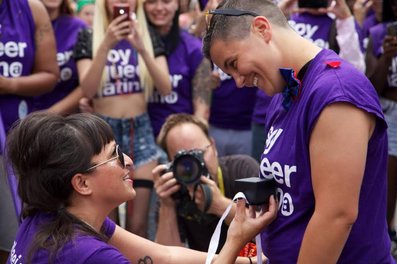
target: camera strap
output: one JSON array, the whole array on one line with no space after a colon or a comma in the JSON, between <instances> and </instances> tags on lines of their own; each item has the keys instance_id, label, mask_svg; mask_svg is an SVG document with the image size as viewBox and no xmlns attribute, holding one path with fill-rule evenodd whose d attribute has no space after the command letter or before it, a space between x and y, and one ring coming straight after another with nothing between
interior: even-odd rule
<instances>
[{"instance_id":1,"label":"camera strap","mask_svg":"<svg viewBox=\"0 0 397 264\"><path fill-rule=\"evenodd\" d=\"M246 203L249 204L243 192L239 192L234 196L233 201L226 209L219 221L213 234L211 238L208 250L208 252L205 264L211 264L214 257L216 253L217 248L218 248L221 231L221 229L224 219L226 218L230 211L233 204L233 202L237 201L239 199L245 199ZM262 263L262 253L261 238L259 233L255 238L257 247L257 263Z\"/></svg>"},{"instance_id":2,"label":"camera strap","mask_svg":"<svg viewBox=\"0 0 397 264\"><path fill-rule=\"evenodd\" d=\"M225 197L225 191L223 177L222 171L220 166L218 166L217 175L218 181L218 185L221 192Z\"/></svg>"},{"instance_id":3,"label":"camera strap","mask_svg":"<svg viewBox=\"0 0 397 264\"><path fill-rule=\"evenodd\" d=\"M205 184L198 184L195 186L195 190L198 186L200 186L203 192L205 201L204 204L204 208L203 213L206 213L210 207L212 202L212 192L209 186ZM194 201L194 198L193 199Z\"/></svg>"}]
</instances>

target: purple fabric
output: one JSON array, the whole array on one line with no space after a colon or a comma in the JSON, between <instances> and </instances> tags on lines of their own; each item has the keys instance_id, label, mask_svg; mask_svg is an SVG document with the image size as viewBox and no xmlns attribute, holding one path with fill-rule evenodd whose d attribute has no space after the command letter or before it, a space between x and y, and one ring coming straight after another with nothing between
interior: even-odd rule
<instances>
[{"instance_id":1,"label":"purple fabric","mask_svg":"<svg viewBox=\"0 0 397 264\"><path fill-rule=\"evenodd\" d=\"M67 242L59 251L55 259L55 263L71 263L76 264L83 263L85 264L90 263L94 264L109 263L130 263L116 248L97 238L84 234L76 234L75 238L71 241ZM54 216L49 214L42 213L38 213L33 216L24 219L19 229L10 254L7 264L21 264L26 262L27 255L34 240L39 227L49 222ZM48 259L49 255L47 251L40 249L33 257L32 263L48 263ZM112 222L106 219L103 228L111 228Z\"/></svg>"},{"instance_id":2,"label":"purple fabric","mask_svg":"<svg viewBox=\"0 0 397 264\"><path fill-rule=\"evenodd\" d=\"M224 129L245 130L250 130L253 110L255 104L257 88L255 87L247 87L237 88L235 82L230 76L225 74L217 67L215 67L219 74L221 81L221 83L219 87L213 90L211 101L210 115L209 122L213 126Z\"/></svg>"},{"instance_id":3,"label":"purple fabric","mask_svg":"<svg viewBox=\"0 0 397 264\"><path fill-rule=\"evenodd\" d=\"M17 179L15 175L12 167L9 163L4 160L5 167L6 167L8 183L10 187L10 191L11 193L15 211L17 218L19 218L21 211L21 207L22 203L18 195L17 188ZM1 108L0 110L0 154L1 156L4 152L6 143L6 135L4 126L1 113Z\"/></svg>"},{"instance_id":4,"label":"purple fabric","mask_svg":"<svg viewBox=\"0 0 397 264\"><path fill-rule=\"evenodd\" d=\"M359 200L359 213L339 259L338 263L374 263L394 263L390 253L390 241L385 220L386 210L386 196L387 141L386 126L376 91L366 77L359 72L351 65L342 60L333 52L329 50L323 50L314 59L309 66L302 82L302 92L298 100L294 101L289 111L285 111L282 105L283 98L281 94L275 95L270 103L266 119L266 130L268 134L265 148L261 160L260 171L261 177L275 178L277 182L277 193L280 203L277 219L262 233L262 243L264 251L272 263L296 263L299 251L305 230L314 210L315 200L312 185L309 151L310 136L319 116L324 108L335 102L347 102L366 112L370 113L377 119L376 128L369 142L365 170ZM334 68L327 66L326 61L341 61L340 67Z\"/></svg>"},{"instance_id":5,"label":"purple fabric","mask_svg":"<svg viewBox=\"0 0 397 264\"><path fill-rule=\"evenodd\" d=\"M179 43L172 53L167 56L167 61L169 69L170 77L172 84L172 90L171 94L164 96L160 95L158 91L154 90L153 96L149 99L148 108L148 112L150 116L155 137L157 136L165 120L170 114L177 113L184 113L193 114L192 81L198 67L203 59L203 55L201 51L201 41L185 31L181 30Z\"/></svg>"},{"instance_id":6,"label":"purple fabric","mask_svg":"<svg viewBox=\"0 0 397 264\"><path fill-rule=\"evenodd\" d=\"M370 28L371 28L379 23L376 18L376 17L375 13L372 13L368 15L363 22L362 31L363 36L366 38L368 37L370 32Z\"/></svg>"},{"instance_id":7,"label":"purple fabric","mask_svg":"<svg viewBox=\"0 0 397 264\"><path fill-rule=\"evenodd\" d=\"M78 34L81 29L86 27L86 24L81 20L72 16L63 15L51 22L54 29L57 43L57 59L60 70L60 77L53 91L41 96L35 97L34 104L34 110L40 110L47 109L64 98L76 88L79 84L79 78L76 63L73 57L73 48L76 43Z\"/></svg>"},{"instance_id":8,"label":"purple fabric","mask_svg":"<svg viewBox=\"0 0 397 264\"><path fill-rule=\"evenodd\" d=\"M105 75L105 80L103 87L101 91L103 97L136 93L140 93L144 91L140 84L138 61L137 51L133 49L130 43L126 40L122 40L113 48L109 52L107 56L107 62L104 69Z\"/></svg>"},{"instance_id":9,"label":"purple fabric","mask_svg":"<svg viewBox=\"0 0 397 264\"><path fill-rule=\"evenodd\" d=\"M306 13L298 13L291 15L289 23L296 32L303 37L311 41L318 46L322 48L329 48L329 41L330 31L332 24L334 20L327 15L321 15L317 16Z\"/></svg>"},{"instance_id":10,"label":"purple fabric","mask_svg":"<svg viewBox=\"0 0 397 264\"><path fill-rule=\"evenodd\" d=\"M35 24L27 0L3 0L0 6L0 30L1 34L0 41L0 75L9 78L15 78L31 74L33 67L35 56L35 42L34 37L35 31L34 26ZM8 94L4 95L0 95L0 103L4 125L6 132L10 129L11 125L17 120L25 117L28 113L32 111L32 98Z\"/></svg>"},{"instance_id":11,"label":"purple fabric","mask_svg":"<svg viewBox=\"0 0 397 264\"><path fill-rule=\"evenodd\" d=\"M271 99L271 97L266 95L262 90L258 89L257 93L256 94L257 97L252 116L252 122L257 123L255 124L265 125L265 120L268 106L269 106Z\"/></svg>"}]
</instances>

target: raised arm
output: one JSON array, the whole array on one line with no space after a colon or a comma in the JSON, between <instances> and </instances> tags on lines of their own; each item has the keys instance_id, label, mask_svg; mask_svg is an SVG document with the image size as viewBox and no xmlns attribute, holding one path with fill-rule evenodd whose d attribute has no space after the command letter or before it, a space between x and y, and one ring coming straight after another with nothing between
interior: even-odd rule
<instances>
[{"instance_id":1,"label":"raised arm","mask_svg":"<svg viewBox=\"0 0 397 264\"><path fill-rule=\"evenodd\" d=\"M101 83L103 74L103 70L106 64L108 52L112 48L121 40L127 37L130 32L129 21L121 22L126 18L126 14L118 17L111 22L108 27L104 38L93 57L91 63L87 63L86 66L88 69L86 73L86 78L81 79L80 85L83 91L84 95L90 99L95 96Z\"/></svg>"},{"instance_id":2,"label":"raised arm","mask_svg":"<svg viewBox=\"0 0 397 264\"><path fill-rule=\"evenodd\" d=\"M387 84L387 76L389 68L392 62L393 57L397 55L397 41L394 37L386 35L383 41L383 48L384 52L382 53L378 59L373 53L373 40L370 36L366 55L366 63L367 67L366 74L368 78L372 83L376 90L377 90L378 94L382 94L383 91Z\"/></svg>"},{"instance_id":3,"label":"raised arm","mask_svg":"<svg viewBox=\"0 0 397 264\"><path fill-rule=\"evenodd\" d=\"M16 78L8 78L0 76L0 93L5 94L12 94L26 96L34 96L43 94L52 90L54 87L58 78L59 73L59 69L56 58L56 44L54 34L49 16L45 8L41 2L37 0L28 0L30 6L35 24L35 43L36 49L35 53L33 70L31 74L29 75Z\"/></svg>"},{"instance_id":4,"label":"raised arm","mask_svg":"<svg viewBox=\"0 0 397 264\"><path fill-rule=\"evenodd\" d=\"M193 90L193 97L194 115L203 119L208 120L210 111L211 102L212 90L218 83L214 83L212 76L211 65L208 59L204 58L198 67L195 74L192 82Z\"/></svg>"},{"instance_id":5,"label":"raised arm","mask_svg":"<svg viewBox=\"0 0 397 264\"><path fill-rule=\"evenodd\" d=\"M313 189L315 198L315 210L305 231L297 263L321 263L325 264L337 262L354 223L358 215L359 198L366 162L368 142L373 132L375 125L375 117L347 103L336 103L325 108L320 115L311 135L309 147Z\"/></svg>"},{"instance_id":6,"label":"raised arm","mask_svg":"<svg viewBox=\"0 0 397 264\"><path fill-rule=\"evenodd\" d=\"M177 219L176 205L174 200L171 195L180 189L180 185L176 183L176 179L173 177L172 173L166 173L161 176L165 169L165 165L158 165L153 171L154 183L154 187L157 195L159 199L159 214L156 237L155 241L163 245L176 246L183 246L180 236Z\"/></svg>"},{"instance_id":7,"label":"raised arm","mask_svg":"<svg viewBox=\"0 0 397 264\"><path fill-rule=\"evenodd\" d=\"M163 246L133 234L117 226L116 229L108 243L114 246L133 263L139 263L146 260L148 264L150 259L153 263L164 264L204 264L208 253L193 250L183 247ZM229 264L233 263L240 264L248 264L251 262L246 258L237 256L242 246L264 228L276 217L277 211L277 204L272 196L268 210L262 213L258 216L255 216L255 211L251 209L250 214L247 214L245 207L245 201L239 201L237 213L229 229L227 242L221 251L219 257L215 256L213 264ZM252 262L256 263L255 258Z\"/></svg>"},{"instance_id":8,"label":"raised arm","mask_svg":"<svg viewBox=\"0 0 397 264\"><path fill-rule=\"evenodd\" d=\"M144 61L149 72L153 80L153 84L162 95L167 95L171 93L172 89L171 83L169 75L168 64L165 56L163 55L154 58L150 55L145 47L141 38L140 31L139 33L137 22L134 20L132 20L132 32L129 36L128 39L133 47L134 47L141 56Z\"/></svg>"}]
</instances>

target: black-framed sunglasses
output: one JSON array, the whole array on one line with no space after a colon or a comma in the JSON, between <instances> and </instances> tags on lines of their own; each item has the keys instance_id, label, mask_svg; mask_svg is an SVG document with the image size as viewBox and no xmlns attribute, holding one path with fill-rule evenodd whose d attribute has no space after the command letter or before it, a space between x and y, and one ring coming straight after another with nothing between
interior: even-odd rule
<instances>
[{"instance_id":1,"label":"black-framed sunglasses","mask_svg":"<svg viewBox=\"0 0 397 264\"><path fill-rule=\"evenodd\" d=\"M247 15L255 17L259 16L260 15L256 13L251 11L242 10L226 8L224 9L219 9L207 10L205 13L205 19L207 27L207 31L208 30L210 25L211 19L213 15L233 16L242 16Z\"/></svg>"},{"instance_id":2,"label":"black-framed sunglasses","mask_svg":"<svg viewBox=\"0 0 397 264\"><path fill-rule=\"evenodd\" d=\"M123 152L120 149L119 145L117 145L115 146L116 156L104 161L97 164L87 169L85 172L88 172L94 169L111 161L118 159L123 169L126 167L124 156Z\"/></svg>"}]
</instances>

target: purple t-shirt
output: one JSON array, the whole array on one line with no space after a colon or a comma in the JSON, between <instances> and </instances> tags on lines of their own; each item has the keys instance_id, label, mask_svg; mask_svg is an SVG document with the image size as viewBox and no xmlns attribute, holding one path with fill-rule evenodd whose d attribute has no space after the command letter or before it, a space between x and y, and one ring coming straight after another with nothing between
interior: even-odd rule
<instances>
[{"instance_id":1,"label":"purple t-shirt","mask_svg":"<svg viewBox=\"0 0 397 264\"><path fill-rule=\"evenodd\" d=\"M307 13L298 13L291 15L289 23L296 32L303 37L311 41L318 46L322 48L329 48L329 40L331 27L334 20L326 14L324 15L318 15L318 16Z\"/></svg>"},{"instance_id":2,"label":"purple t-shirt","mask_svg":"<svg viewBox=\"0 0 397 264\"><path fill-rule=\"evenodd\" d=\"M35 23L27 0L3 0L0 5L0 75L9 78L15 78L30 75L33 69L35 57ZM0 95L0 108L5 130L8 131L13 123L17 120L25 117L28 113L32 111L32 98L8 94L4 95Z\"/></svg>"},{"instance_id":3,"label":"purple t-shirt","mask_svg":"<svg viewBox=\"0 0 397 264\"><path fill-rule=\"evenodd\" d=\"M260 125L265 125L265 120L268 106L269 106L271 99L271 97L265 94L262 90L258 89L256 95L257 97L252 116L252 122L253 122Z\"/></svg>"},{"instance_id":4,"label":"purple t-shirt","mask_svg":"<svg viewBox=\"0 0 397 264\"><path fill-rule=\"evenodd\" d=\"M278 94L274 96L268 109L266 120L266 130L268 134L265 148L261 158L260 173L261 177L275 178L277 182L277 193L280 203L278 215L275 221L262 232L262 243L265 253L272 263L296 263L304 233L315 207L315 200L313 191L310 166L309 147L310 135L323 109L334 102L347 102L366 112L370 113L377 119L376 127L368 144L368 149L364 175L359 200L359 213L350 233L340 257L337 263L394 263L390 253L390 240L385 219L386 213L386 197L387 142L386 125L378 99L377 93L367 78L359 72L351 65L338 57L332 50L322 50L314 59L309 66L303 80L301 94L299 98L293 103L289 111L285 111L282 105L282 95ZM340 67L334 69L325 63L331 61L341 61Z\"/></svg>"},{"instance_id":5,"label":"purple t-shirt","mask_svg":"<svg viewBox=\"0 0 397 264\"><path fill-rule=\"evenodd\" d=\"M382 55L384 51L383 50L383 42L385 37L387 33L387 23L380 23L370 28L370 37L372 41L373 47L372 52L374 56L378 57ZM397 56L395 56L392 60L391 64L388 70L386 88L390 88L395 89L397 88Z\"/></svg>"},{"instance_id":6,"label":"purple t-shirt","mask_svg":"<svg viewBox=\"0 0 397 264\"><path fill-rule=\"evenodd\" d=\"M64 98L76 88L79 84L79 78L75 61L73 58L73 49L76 43L78 34L81 29L87 27L85 23L81 20L72 16L67 15L63 15L52 21L52 25L54 30L57 46L57 60L60 71L60 77L53 91L43 95L35 97L34 102L34 110L40 110L47 109Z\"/></svg>"},{"instance_id":7,"label":"purple t-shirt","mask_svg":"<svg viewBox=\"0 0 397 264\"><path fill-rule=\"evenodd\" d=\"M126 40L122 40L113 48L108 52L107 57L107 62L104 68L105 78L103 85L102 92L103 97L127 94L138 93L143 92L143 88L140 83L138 61L138 55L136 50L132 48L131 44Z\"/></svg>"},{"instance_id":8,"label":"purple t-shirt","mask_svg":"<svg viewBox=\"0 0 397 264\"><path fill-rule=\"evenodd\" d=\"M209 122L210 124L219 128L239 130L250 130L252 114L256 99L256 95L257 87L247 87L237 88L235 81L216 66L214 70L218 71L221 82L220 86L213 90L212 95Z\"/></svg>"},{"instance_id":9,"label":"purple t-shirt","mask_svg":"<svg viewBox=\"0 0 397 264\"><path fill-rule=\"evenodd\" d=\"M149 98L148 107L148 112L150 116L153 129L155 136L157 136L165 120L170 114L177 113L186 113L191 114L193 113L192 82L197 69L203 59L203 55L201 51L201 41L188 33L188 32L181 30L180 33L180 40L176 48L167 57L167 59L172 87L172 91L169 95L163 96L156 90L153 91L153 95Z\"/></svg>"},{"instance_id":10,"label":"purple t-shirt","mask_svg":"<svg viewBox=\"0 0 397 264\"><path fill-rule=\"evenodd\" d=\"M130 263L116 248L99 239L89 235L83 234L85 235L78 235L71 241L65 244L59 251L55 259L55 263L72 263L76 264L81 263L93 263ZM54 216L44 213L37 213L37 214L24 220L19 228L16 238L13 244L7 264L21 264L26 262L28 254L36 233L39 226L49 221ZM48 252L42 249L33 255L32 263L48 263ZM105 230L105 234L110 236L114 233L115 225L111 220L107 218L104 223L102 229Z\"/></svg>"}]
</instances>

